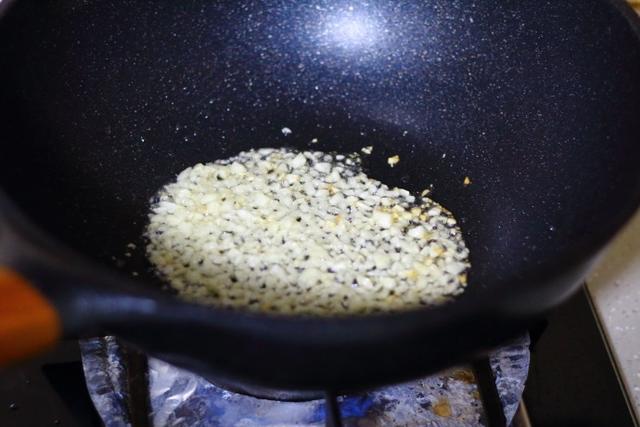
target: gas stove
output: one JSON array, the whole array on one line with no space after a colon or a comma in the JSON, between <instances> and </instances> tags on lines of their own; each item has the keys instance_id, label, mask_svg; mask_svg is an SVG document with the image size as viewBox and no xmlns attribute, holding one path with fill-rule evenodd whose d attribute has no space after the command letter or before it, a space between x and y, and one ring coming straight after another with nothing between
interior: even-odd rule
<instances>
[{"instance_id":1,"label":"gas stove","mask_svg":"<svg viewBox=\"0 0 640 427\"><path fill-rule=\"evenodd\" d=\"M616 365L611 360L587 291L576 295L568 302L550 314L547 324L531 331L531 347L529 367L523 394L519 378L526 370L512 371L507 352L500 368L507 366L498 378L514 378L514 383L496 387L502 400L491 399L491 387L487 387L487 370L476 363L480 376L467 367L455 368L446 374L418 380L411 383L344 397L298 402L273 402L240 395L188 375L182 377L183 383L176 381L182 374L159 362L149 361L138 353L129 351L113 340L85 342L84 363L104 364L84 374L78 343L67 342L56 350L19 368L4 372L0 379L0 426L9 427L58 425L69 426L133 425L146 426L162 421L167 425L179 425L180 416L193 422L202 413L209 418L198 418L196 425L204 425L233 426L256 426L257 421L271 420L272 425L288 426L321 425L327 421L334 422L339 408L339 421L345 426L371 427L376 425L407 426L409 417L420 426L461 426L459 419L470 420L472 425L488 425L486 413L502 414L501 402L509 401L512 409L518 406L512 426L637 426L627 402L625 390L618 380ZM112 363L98 351L105 343L121 353ZM204 389L215 395L215 399L194 400ZM123 417L106 418L105 405L114 413ZM489 398L484 403L479 396L484 392ZM505 389L514 392L505 400ZM162 369L173 373L165 378ZM525 364L520 352L517 360ZM471 382L481 382L480 388ZM176 400L167 399L171 394Z\"/></svg>"},{"instance_id":2,"label":"gas stove","mask_svg":"<svg viewBox=\"0 0 640 427\"><path fill-rule=\"evenodd\" d=\"M99 413L106 425L115 425L121 422L130 425L141 425L133 419L148 419L148 425L161 426L211 425L252 427L275 426L422 426L488 426L504 425L512 420L517 409L529 367L529 336L525 335L494 352L489 359L477 361L469 366L457 367L432 376L405 383L359 393L314 395L307 392L281 392L259 388L238 390L233 384L216 385L196 375L131 350L112 337L97 338L81 342L82 357L89 392ZM140 381L140 372L147 381Z\"/></svg>"}]
</instances>

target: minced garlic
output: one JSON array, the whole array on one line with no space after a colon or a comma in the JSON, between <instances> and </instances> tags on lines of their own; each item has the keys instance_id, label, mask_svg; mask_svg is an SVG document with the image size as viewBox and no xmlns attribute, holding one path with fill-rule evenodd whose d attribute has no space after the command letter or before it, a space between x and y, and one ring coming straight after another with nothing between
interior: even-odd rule
<instances>
[{"instance_id":1,"label":"minced garlic","mask_svg":"<svg viewBox=\"0 0 640 427\"><path fill-rule=\"evenodd\" d=\"M259 311L320 315L364 313L404 310L445 301L465 290L468 251L451 214L432 200L424 198L418 200L406 190L389 187L363 174L357 158L316 152L298 152L282 149L260 149L240 153L236 157L207 164L198 164L181 172L175 181L161 189L152 205L146 232L148 257L161 276L185 298L208 304Z\"/></svg>"}]
</instances>

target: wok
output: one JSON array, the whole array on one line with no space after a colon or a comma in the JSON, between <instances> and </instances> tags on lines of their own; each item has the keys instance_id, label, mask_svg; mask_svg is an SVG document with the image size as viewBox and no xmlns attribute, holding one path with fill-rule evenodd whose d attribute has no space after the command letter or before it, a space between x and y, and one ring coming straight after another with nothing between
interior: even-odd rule
<instances>
[{"instance_id":1,"label":"wok","mask_svg":"<svg viewBox=\"0 0 640 427\"><path fill-rule=\"evenodd\" d=\"M5 363L26 356L62 338L112 333L160 358L217 379L283 389L355 389L415 377L476 356L511 337L568 297L577 287L601 248L634 212L640 200L640 32L637 17L620 1L464 1L344 2L339 0L210 2L48 1L3 1L0 28L0 184L1 310L0 345ZM470 251L472 264L467 291L452 304L405 313L329 319L250 314L184 303L164 290L145 260L143 234L151 196L185 167L230 156L253 147L289 147L349 153L371 144L375 149L364 165L370 176L416 192L433 185L432 197L456 214ZM398 153L401 163L390 169L385 159Z\"/></svg>"}]
</instances>

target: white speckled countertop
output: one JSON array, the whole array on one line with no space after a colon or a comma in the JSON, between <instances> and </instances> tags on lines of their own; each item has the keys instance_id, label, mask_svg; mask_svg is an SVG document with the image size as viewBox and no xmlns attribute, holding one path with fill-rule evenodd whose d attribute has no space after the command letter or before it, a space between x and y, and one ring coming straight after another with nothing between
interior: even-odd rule
<instances>
[{"instance_id":1,"label":"white speckled countertop","mask_svg":"<svg viewBox=\"0 0 640 427\"><path fill-rule=\"evenodd\" d=\"M604 331L608 338L612 352L637 414L640 415L640 212L633 219L607 250L605 254L587 280L587 284Z\"/></svg>"},{"instance_id":2,"label":"white speckled countertop","mask_svg":"<svg viewBox=\"0 0 640 427\"><path fill-rule=\"evenodd\" d=\"M622 380L626 387L637 417L640 418L640 211L609 247L603 257L587 279L587 286L600 320L604 332L607 337ZM627 0L636 11L640 14L640 0Z\"/></svg>"}]
</instances>

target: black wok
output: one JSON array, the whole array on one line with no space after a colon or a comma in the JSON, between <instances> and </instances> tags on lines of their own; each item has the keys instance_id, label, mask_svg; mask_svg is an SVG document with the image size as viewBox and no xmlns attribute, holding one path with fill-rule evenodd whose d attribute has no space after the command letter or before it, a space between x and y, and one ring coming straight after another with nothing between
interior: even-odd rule
<instances>
[{"instance_id":1,"label":"black wok","mask_svg":"<svg viewBox=\"0 0 640 427\"><path fill-rule=\"evenodd\" d=\"M21 343L7 361L59 338L109 333L118 335L154 355L218 379L289 389L352 389L410 378L480 354L515 334L573 292L601 248L634 212L640 199L640 32L637 18L621 1L379 1L149 2L19 0L3 4L0 25L0 179L2 288L8 293L2 308L1 346L6 354L10 339ZM184 303L165 292L145 263L143 234L150 197L186 166L230 156L250 147L282 146L351 152L372 144L375 152L364 166L372 177L417 192L433 184L433 197L456 214L471 252L472 267L467 292L452 305L402 314L334 319L278 317L212 309ZM392 169L386 163L387 156L400 155L400 164ZM8 321L31 310L39 314L17 322ZM294 132L285 137L283 126Z\"/></svg>"}]
</instances>

